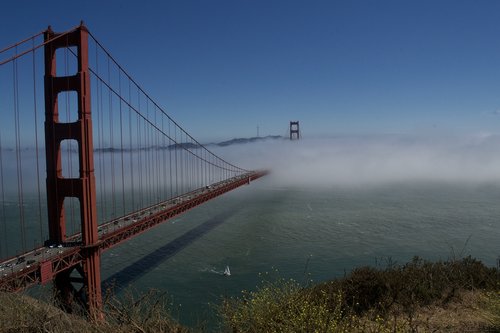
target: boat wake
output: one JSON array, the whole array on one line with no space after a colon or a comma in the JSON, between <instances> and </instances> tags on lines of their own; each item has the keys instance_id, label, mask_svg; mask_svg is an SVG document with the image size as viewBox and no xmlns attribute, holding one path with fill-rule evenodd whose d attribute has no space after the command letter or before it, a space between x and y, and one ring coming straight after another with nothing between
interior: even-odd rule
<instances>
[{"instance_id":1,"label":"boat wake","mask_svg":"<svg viewBox=\"0 0 500 333\"><path fill-rule=\"evenodd\" d=\"M200 271L205 272L206 272L218 275L229 276L231 275L230 271L228 266L227 265L224 271L218 270L214 268L207 269L203 269Z\"/></svg>"}]
</instances>

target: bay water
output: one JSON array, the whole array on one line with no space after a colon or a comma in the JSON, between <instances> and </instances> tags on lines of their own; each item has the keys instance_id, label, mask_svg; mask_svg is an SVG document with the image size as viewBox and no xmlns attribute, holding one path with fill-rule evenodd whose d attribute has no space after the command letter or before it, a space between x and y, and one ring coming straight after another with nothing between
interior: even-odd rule
<instances>
[{"instance_id":1,"label":"bay water","mask_svg":"<svg viewBox=\"0 0 500 333\"><path fill-rule=\"evenodd\" d=\"M104 253L102 263L103 279L106 285L113 284L119 295L127 290L142 292L152 289L166 292L173 305L173 315L185 325L198 326L208 323L211 328L216 321L216 306L225 297L239 296L242 290L256 290L265 275L269 278L292 278L301 283L318 282L342 276L356 267L364 265L384 267L390 262L403 264L416 255L429 260L457 259L469 255L495 267L499 253L500 184L455 184L440 182L404 182L365 187L312 188L279 186L272 182L272 175L215 199L155 228L148 232ZM230 266L231 276L222 275L226 266Z\"/></svg>"},{"instance_id":2,"label":"bay water","mask_svg":"<svg viewBox=\"0 0 500 333\"><path fill-rule=\"evenodd\" d=\"M264 278L291 278L302 284L318 282L342 276L357 267L366 265L384 267L389 263L404 263L417 256L430 260L458 259L469 255L495 267L500 251L500 135L458 140L412 140L405 137L359 138L340 137L327 140L288 142L277 141L215 149L226 159L253 169L272 167L270 175L221 196L103 253L101 262L103 286L113 286L117 297L124 296L128 291L143 292L154 289L166 294L172 305L173 316L185 325L215 327L217 323L216 308L224 297L238 297L243 290L256 290ZM15 177L4 177L5 189L11 190L2 199L0 219L0 250L2 259L21 253L20 237L24 234L24 247L28 249L38 246L47 238L46 194L37 195L35 185L21 203L15 193ZM117 212L111 212L98 196L98 204L100 222L110 219L107 215L137 209L125 203ZM77 204L68 202L68 229L78 231ZM15 175L15 170L4 163L4 175ZM28 177L31 173L25 173L25 185L41 183ZM231 276L222 275L226 265L231 269ZM22 210L24 215L24 227L18 221Z\"/></svg>"}]
</instances>

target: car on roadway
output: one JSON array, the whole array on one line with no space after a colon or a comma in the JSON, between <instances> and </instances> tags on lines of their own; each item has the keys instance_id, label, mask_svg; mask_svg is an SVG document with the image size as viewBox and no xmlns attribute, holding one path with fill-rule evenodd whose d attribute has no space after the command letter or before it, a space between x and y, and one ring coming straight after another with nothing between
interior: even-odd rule
<instances>
[{"instance_id":1,"label":"car on roadway","mask_svg":"<svg viewBox=\"0 0 500 333\"><path fill-rule=\"evenodd\" d=\"M16 265L18 265L24 262L25 262L25 258L22 256L18 258L15 264Z\"/></svg>"}]
</instances>

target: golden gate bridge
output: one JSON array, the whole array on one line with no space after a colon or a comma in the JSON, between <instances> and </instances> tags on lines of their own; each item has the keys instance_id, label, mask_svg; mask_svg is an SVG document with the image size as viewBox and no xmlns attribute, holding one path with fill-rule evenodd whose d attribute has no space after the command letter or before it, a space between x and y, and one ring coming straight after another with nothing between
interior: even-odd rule
<instances>
[{"instance_id":1,"label":"golden gate bridge","mask_svg":"<svg viewBox=\"0 0 500 333\"><path fill-rule=\"evenodd\" d=\"M101 253L175 216L265 175L267 171L249 171L228 162L200 143L169 116L124 69L83 24L68 31L57 34L50 28L0 50L0 291L16 292L34 285L52 282L62 307L70 312L75 303L85 306L90 316L99 316L102 304L100 268Z\"/></svg>"}]
</instances>

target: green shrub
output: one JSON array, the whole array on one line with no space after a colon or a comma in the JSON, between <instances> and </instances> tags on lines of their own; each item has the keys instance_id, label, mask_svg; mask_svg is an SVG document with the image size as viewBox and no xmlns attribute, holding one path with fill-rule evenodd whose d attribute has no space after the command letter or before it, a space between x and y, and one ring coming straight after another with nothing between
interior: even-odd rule
<instances>
[{"instance_id":1,"label":"green shrub","mask_svg":"<svg viewBox=\"0 0 500 333\"><path fill-rule=\"evenodd\" d=\"M277 279L273 282L265 281L254 292L244 292L240 298L226 299L220 309L220 313L226 328L233 332L397 332L415 331L419 326L417 312L427 306L444 306L452 301L456 302L464 292L479 290L486 292L500 291L500 281L498 269L487 267L479 261L470 257L444 262L431 262L415 257L412 261L404 265L392 265L384 269L365 267L355 269L348 276L308 287L303 287L293 280Z\"/></svg>"},{"instance_id":2,"label":"green shrub","mask_svg":"<svg viewBox=\"0 0 500 333\"><path fill-rule=\"evenodd\" d=\"M305 289L293 280L279 279L273 282L266 282L254 292L246 292L238 299L226 299L222 305L220 311L224 324L233 332L349 332L350 325L348 321L344 320L344 314L340 305L344 302L341 293L336 295L338 306L333 308L328 303L329 299L325 294L320 298L312 297L309 289Z\"/></svg>"}]
</instances>

